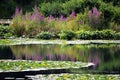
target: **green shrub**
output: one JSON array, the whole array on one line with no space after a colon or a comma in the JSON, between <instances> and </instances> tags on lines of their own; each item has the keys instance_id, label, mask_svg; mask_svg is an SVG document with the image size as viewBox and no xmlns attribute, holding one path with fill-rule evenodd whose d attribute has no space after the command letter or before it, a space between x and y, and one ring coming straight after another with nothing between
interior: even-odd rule
<instances>
[{"instance_id":1,"label":"green shrub","mask_svg":"<svg viewBox=\"0 0 120 80\"><path fill-rule=\"evenodd\" d=\"M103 0L104 2L109 3L115 6L120 6L120 1L118 0Z\"/></svg>"},{"instance_id":2,"label":"green shrub","mask_svg":"<svg viewBox=\"0 0 120 80\"><path fill-rule=\"evenodd\" d=\"M81 31L76 33L77 35L77 39L83 39L87 40L96 39L115 39L115 35L116 37L120 35L116 35L116 32L112 30L103 30L101 31Z\"/></svg>"},{"instance_id":3,"label":"green shrub","mask_svg":"<svg viewBox=\"0 0 120 80\"><path fill-rule=\"evenodd\" d=\"M84 6L84 0L68 0L70 1L66 1L63 5L62 3L62 11L61 9L62 14L67 15L68 16L71 12L73 9L76 13L83 12L85 7Z\"/></svg>"},{"instance_id":4,"label":"green shrub","mask_svg":"<svg viewBox=\"0 0 120 80\"><path fill-rule=\"evenodd\" d=\"M120 24L119 21L120 23L120 14L119 16L120 12L120 8L109 4L101 3L100 8L101 12L102 11L104 18L104 24L109 27L110 22L114 22L118 24Z\"/></svg>"},{"instance_id":5,"label":"green shrub","mask_svg":"<svg viewBox=\"0 0 120 80\"><path fill-rule=\"evenodd\" d=\"M45 22L44 18L40 13L37 8L37 6L35 6L34 9L33 13L27 12L24 14L21 12L23 11L18 9L20 8L16 8L16 10L14 18L12 20L12 24L11 22L10 26L16 36L17 35L19 37L23 36L24 34L26 38L27 37L33 37L38 33L41 31L44 31L49 29L45 26L46 24L46 20Z\"/></svg>"},{"instance_id":6,"label":"green shrub","mask_svg":"<svg viewBox=\"0 0 120 80\"><path fill-rule=\"evenodd\" d=\"M12 32L9 26L6 26L0 25L0 38L8 38L12 36L13 36L12 33Z\"/></svg>"},{"instance_id":7,"label":"green shrub","mask_svg":"<svg viewBox=\"0 0 120 80\"><path fill-rule=\"evenodd\" d=\"M60 39L65 39L70 40L74 38L75 37L75 33L73 31L69 31L65 30L66 31L61 31L59 35Z\"/></svg>"},{"instance_id":8,"label":"green shrub","mask_svg":"<svg viewBox=\"0 0 120 80\"><path fill-rule=\"evenodd\" d=\"M91 39L91 32L89 31L79 31L81 32L77 32L77 39L86 39L84 40L88 39Z\"/></svg>"},{"instance_id":9,"label":"green shrub","mask_svg":"<svg viewBox=\"0 0 120 80\"><path fill-rule=\"evenodd\" d=\"M120 40L120 32L118 32L117 34L116 32L115 38L116 40Z\"/></svg>"},{"instance_id":10,"label":"green shrub","mask_svg":"<svg viewBox=\"0 0 120 80\"><path fill-rule=\"evenodd\" d=\"M103 30L102 29L103 39L114 39L116 32L112 30Z\"/></svg>"},{"instance_id":11,"label":"green shrub","mask_svg":"<svg viewBox=\"0 0 120 80\"><path fill-rule=\"evenodd\" d=\"M59 16L61 12L62 9L61 4L62 3L56 2L51 2L53 3L47 2L49 3L43 3L39 5L39 11L45 16L53 15L54 16Z\"/></svg>"},{"instance_id":12,"label":"green shrub","mask_svg":"<svg viewBox=\"0 0 120 80\"><path fill-rule=\"evenodd\" d=\"M11 29L13 30L14 34L18 36L18 37L24 35L25 33L25 27L24 22L25 24L24 20L23 20L21 15L19 15L14 18L13 19L11 24L10 25Z\"/></svg>"},{"instance_id":13,"label":"green shrub","mask_svg":"<svg viewBox=\"0 0 120 80\"><path fill-rule=\"evenodd\" d=\"M103 39L103 35L102 31L94 31L92 32L91 33L91 38L94 39Z\"/></svg>"},{"instance_id":14,"label":"green shrub","mask_svg":"<svg viewBox=\"0 0 120 80\"><path fill-rule=\"evenodd\" d=\"M48 32L41 32L37 34L36 38L43 39L47 39L45 40L52 39L53 38L53 34L52 34Z\"/></svg>"}]
</instances>

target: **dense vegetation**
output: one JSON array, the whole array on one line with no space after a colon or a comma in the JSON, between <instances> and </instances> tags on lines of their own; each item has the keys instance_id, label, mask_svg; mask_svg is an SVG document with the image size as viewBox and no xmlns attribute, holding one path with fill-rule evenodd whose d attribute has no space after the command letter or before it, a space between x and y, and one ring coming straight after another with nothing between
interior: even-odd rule
<instances>
[{"instance_id":1,"label":"dense vegetation","mask_svg":"<svg viewBox=\"0 0 120 80\"><path fill-rule=\"evenodd\" d=\"M30 70L35 69L43 70L44 67L44 70L53 69L65 69L76 68L80 68L86 66L84 65L89 65L87 63L77 62L63 61L18 61L20 60L16 61L11 61L7 60L9 61L0 61L0 65L1 63L0 68L0 72L3 71L1 72L9 71L13 72L11 71L19 71L32 69Z\"/></svg>"},{"instance_id":2,"label":"dense vegetation","mask_svg":"<svg viewBox=\"0 0 120 80\"><path fill-rule=\"evenodd\" d=\"M13 9L16 7L14 15L15 16L11 15L13 18L12 22L10 25L11 34L15 35L17 37L30 37L34 38L36 37L42 39L52 39L56 38L61 39L69 39L67 40L74 39L119 39L120 33L119 34L120 28L120 1L114 0L56 0L39 0L33 1L35 0L27 1L12 0L8 3L7 1L1 1L1 3L4 2L9 5L11 4L13 6L12 4L14 4L14 8ZM2 11L5 15L3 16L6 16L5 12L1 10L1 18L2 16ZM29 10L30 8L30 7L34 10ZM3 7L1 4L0 8Z\"/></svg>"},{"instance_id":3,"label":"dense vegetation","mask_svg":"<svg viewBox=\"0 0 120 80\"><path fill-rule=\"evenodd\" d=\"M48 80L46 79L59 80L68 80L66 79L71 80L119 80L120 78L120 76L116 75L105 75L91 74L71 74L66 73L62 74L52 74L45 76L47 75L37 75L32 79L43 79Z\"/></svg>"}]
</instances>

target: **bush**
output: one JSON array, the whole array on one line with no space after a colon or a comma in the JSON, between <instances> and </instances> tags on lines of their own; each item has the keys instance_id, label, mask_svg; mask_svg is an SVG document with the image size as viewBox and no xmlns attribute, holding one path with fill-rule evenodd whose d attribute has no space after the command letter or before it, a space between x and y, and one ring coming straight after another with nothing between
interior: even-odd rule
<instances>
[{"instance_id":1,"label":"bush","mask_svg":"<svg viewBox=\"0 0 120 80\"><path fill-rule=\"evenodd\" d=\"M91 32L89 31L79 31L81 32L77 32L77 39L86 39L84 40L88 39L91 39Z\"/></svg>"},{"instance_id":2,"label":"bush","mask_svg":"<svg viewBox=\"0 0 120 80\"><path fill-rule=\"evenodd\" d=\"M117 34L116 32L115 38L116 40L120 40L120 32L118 32Z\"/></svg>"},{"instance_id":3,"label":"bush","mask_svg":"<svg viewBox=\"0 0 120 80\"><path fill-rule=\"evenodd\" d=\"M34 7L34 12L32 13L25 13L25 15L23 15L22 10L19 10L19 8L16 8L15 15L13 19L11 24L10 25L10 26L14 32L14 34L18 36L19 37L25 35L25 37L33 37L34 36L42 30L44 31L46 28L44 25L46 24L44 20L44 18L39 12L37 8L37 6Z\"/></svg>"},{"instance_id":4,"label":"bush","mask_svg":"<svg viewBox=\"0 0 120 80\"><path fill-rule=\"evenodd\" d=\"M61 10L62 14L67 15L68 16L71 12L73 9L76 13L83 12L85 7L84 6L84 0L68 0L70 1L66 1L63 5L62 3L62 8L64 9Z\"/></svg>"},{"instance_id":5,"label":"bush","mask_svg":"<svg viewBox=\"0 0 120 80\"><path fill-rule=\"evenodd\" d=\"M120 6L120 1L118 0L103 0L104 2L109 3L115 6Z\"/></svg>"},{"instance_id":6,"label":"bush","mask_svg":"<svg viewBox=\"0 0 120 80\"><path fill-rule=\"evenodd\" d=\"M119 21L120 23L120 14L119 16L120 12L120 8L109 4L101 3L100 10L102 11L104 18L104 24L109 27L109 23L112 22L116 22L114 23L120 24Z\"/></svg>"},{"instance_id":7,"label":"bush","mask_svg":"<svg viewBox=\"0 0 120 80\"><path fill-rule=\"evenodd\" d=\"M61 33L59 35L60 39L65 39L70 40L74 38L75 37L75 33L72 31L61 31Z\"/></svg>"},{"instance_id":8,"label":"bush","mask_svg":"<svg viewBox=\"0 0 120 80\"><path fill-rule=\"evenodd\" d=\"M115 37L116 32L112 30L104 30L102 31L103 37L103 39L114 39Z\"/></svg>"},{"instance_id":9,"label":"bush","mask_svg":"<svg viewBox=\"0 0 120 80\"><path fill-rule=\"evenodd\" d=\"M49 3L43 3L39 5L39 10L44 16L48 16L52 15L56 17L60 16L62 8L61 5L61 3L57 2L51 2L53 3L47 2Z\"/></svg>"},{"instance_id":10,"label":"bush","mask_svg":"<svg viewBox=\"0 0 120 80\"><path fill-rule=\"evenodd\" d=\"M41 32L37 34L36 38L43 39L47 39L45 40L52 39L53 38L53 34L52 34L48 32Z\"/></svg>"},{"instance_id":11,"label":"bush","mask_svg":"<svg viewBox=\"0 0 120 80\"><path fill-rule=\"evenodd\" d=\"M99 12L98 9L95 7L94 6L92 11L91 9L88 13L88 22L90 26L94 29L101 30L105 28L103 24L103 20L101 14L100 10Z\"/></svg>"},{"instance_id":12,"label":"bush","mask_svg":"<svg viewBox=\"0 0 120 80\"><path fill-rule=\"evenodd\" d=\"M94 39L103 39L103 35L102 31L94 31L92 32L91 33L91 38Z\"/></svg>"},{"instance_id":13,"label":"bush","mask_svg":"<svg viewBox=\"0 0 120 80\"><path fill-rule=\"evenodd\" d=\"M12 32L9 26L4 26L0 25L0 38L8 38L12 36Z\"/></svg>"},{"instance_id":14,"label":"bush","mask_svg":"<svg viewBox=\"0 0 120 80\"><path fill-rule=\"evenodd\" d=\"M77 35L77 39L83 39L87 40L96 39L115 39L115 35L116 37L120 35L117 34L116 36L116 32L111 30L103 30L101 31L81 31L76 33Z\"/></svg>"}]
</instances>

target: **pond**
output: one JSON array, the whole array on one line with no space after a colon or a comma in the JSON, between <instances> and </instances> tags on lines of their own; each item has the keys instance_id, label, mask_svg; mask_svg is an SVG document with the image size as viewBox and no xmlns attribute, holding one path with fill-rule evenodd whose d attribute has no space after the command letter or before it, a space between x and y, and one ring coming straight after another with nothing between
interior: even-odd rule
<instances>
[{"instance_id":1,"label":"pond","mask_svg":"<svg viewBox=\"0 0 120 80\"><path fill-rule=\"evenodd\" d=\"M0 59L3 60L3 59L6 60L10 59L15 60L30 60L41 61L45 60L58 61L78 61L87 62L91 62L95 64L93 67L89 68L89 70L93 70L101 72L107 72L120 74L120 56L120 45L118 44L79 44L71 45L49 44L28 44L26 45L14 45L4 46L0 46Z\"/></svg>"}]
</instances>

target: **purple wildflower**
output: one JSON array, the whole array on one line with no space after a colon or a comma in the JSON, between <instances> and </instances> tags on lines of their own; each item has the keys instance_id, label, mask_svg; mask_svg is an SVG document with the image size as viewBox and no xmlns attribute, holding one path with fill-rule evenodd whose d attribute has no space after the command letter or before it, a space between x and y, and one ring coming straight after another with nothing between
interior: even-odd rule
<instances>
[{"instance_id":1,"label":"purple wildflower","mask_svg":"<svg viewBox=\"0 0 120 80\"><path fill-rule=\"evenodd\" d=\"M95 18L96 16L96 18L100 17L100 12L96 9L98 8L94 7L93 10L88 12L88 17L91 18Z\"/></svg>"},{"instance_id":2,"label":"purple wildflower","mask_svg":"<svg viewBox=\"0 0 120 80\"><path fill-rule=\"evenodd\" d=\"M93 8L93 13L94 15L99 17L100 16L100 12L98 11L96 7Z\"/></svg>"},{"instance_id":3,"label":"purple wildflower","mask_svg":"<svg viewBox=\"0 0 120 80\"><path fill-rule=\"evenodd\" d=\"M33 13L30 18L30 20L34 20L35 16L35 14Z\"/></svg>"},{"instance_id":4,"label":"purple wildflower","mask_svg":"<svg viewBox=\"0 0 120 80\"><path fill-rule=\"evenodd\" d=\"M20 10L17 6L15 10L15 15L19 14Z\"/></svg>"},{"instance_id":5,"label":"purple wildflower","mask_svg":"<svg viewBox=\"0 0 120 80\"><path fill-rule=\"evenodd\" d=\"M49 21L52 21L54 18L51 14L49 17Z\"/></svg>"},{"instance_id":6,"label":"purple wildflower","mask_svg":"<svg viewBox=\"0 0 120 80\"><path fill-rule=\"evenodd\" d=\"M44 19L42 15L40 14L36 5L35 4L33 15L32 13L31 19L40 20L40 21Z\"/></svg>"},{"instance_id":7,"label":"purple wildflower","mask_svg":"<svg viewBox=\"0 0 120 80\"><path fill-rule=\"evenodd\" d=\"M59 18L60 21L65 21L66 19L62 14Z\"/></svg>"},{"instance_id":8,"label":"purple wildflower","mask_svg":"<svg viewBox=\"0 0 120 80\"><path fill-rule=\"evenodd\" d=\"M96 9L98 8L94 7L93 10L88 12L88 19L91 26L95 28L100 29L101 27L101 13Z\"/></svg>"},{"instance_id":9,"label":"purple wildflower","mask_svg":"<svg viewBox=\"0 0 120 80\"><path fill-rule=\"evenodd\" d=\"M75 14L74 10L72 10L72 14L71 12L70 17L75 18L76 17Z\"/></svg>"},{"instance_id":10,"label":"purple wildflower","mask_svg":"<svg viewBox=\"0 0 120 80\"><path fill-rule=\"evenodd\" d=\"M22 15L22 9L20 9L17 7L16 6L15 13L13 16L14 17L18 16L19 14L19 16Z\"/></svg>"}]
</instances>

